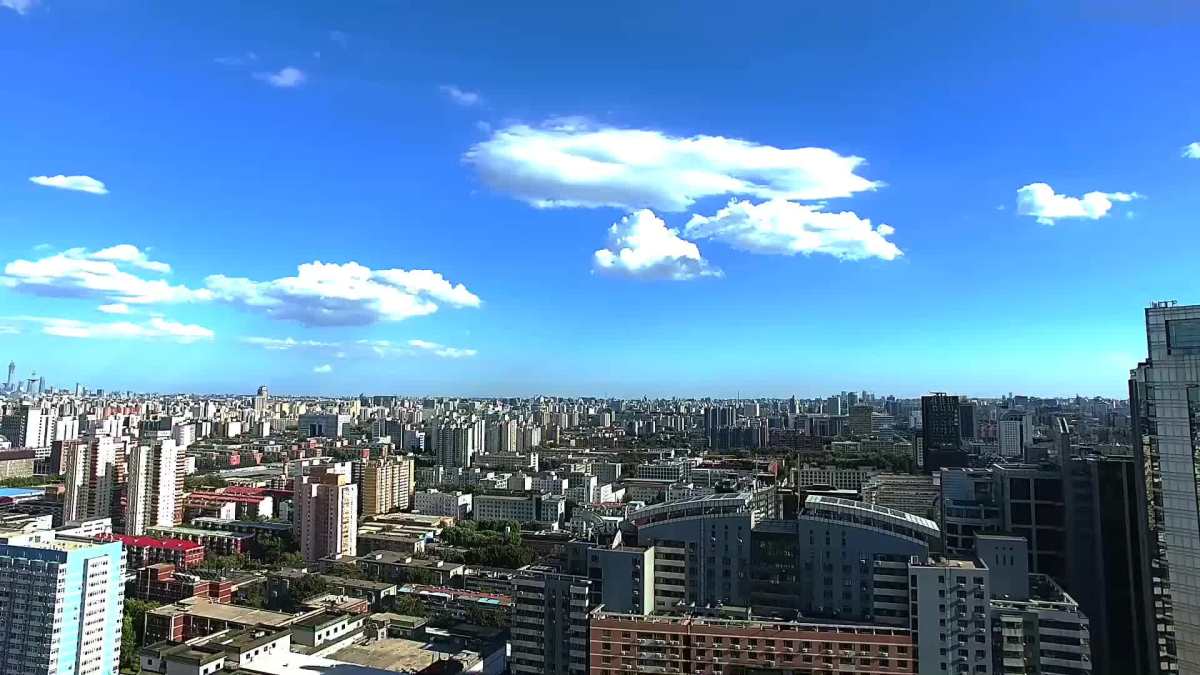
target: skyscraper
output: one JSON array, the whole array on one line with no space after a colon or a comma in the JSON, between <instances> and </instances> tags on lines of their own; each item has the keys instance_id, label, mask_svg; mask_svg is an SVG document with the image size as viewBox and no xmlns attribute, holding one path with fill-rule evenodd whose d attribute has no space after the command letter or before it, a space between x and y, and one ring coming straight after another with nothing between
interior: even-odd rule
<instances>
[{"instance_id":1,"label":"skyscraper","mask_svg":"<svg viewBox=\"0 0 1200 675\"><path fill-rule=\"evenodd\" d=\"M561 574L548 566L528 566L513 579L514 599L511 670L518 675L586 675L589 671L588 639L591 581L584 577Z\"/></svg>"},{"instance_id":2,"label":"skyscraper","mask_svg":"<svg viewBox=\"0 0 1200 675\"><path fill-rule=\"evenodd\" d=\"M173 439L167 438L156 441L152 444L139 444L130 455L125 526L125 534L142 535L149 527L170 527L175 525L179 492L182 488L178 483L179 453Z\"/></svg>"},{"instance_id":3,"label":"skyscraper","mask_svg":"<svg viewBox=\"0 0 1200 675\"><path fill-rule=\"evenodd\" d=\"M299 535L301 553L306 561L314 562L330 556L351 556L356 555L358 486L351 483L349 476L334 466L317 466L311 468L309 474L296 477L294 484L295 516L294 525Z\"/></svg>"},{"instance_id":4,"label":"skyscraper","mask_svg":"<svg viewBox=\"0 0 1200 675\"><path fill-rule=\"evenodd\" d=\"M7 376L5 388L7 391L11 391L13 387L13 381L14 379L16 366L14 361L10 361L7 371Z\"/></svg>"},{"instance_id":5,"label":"skyscraper","mask_svg":"<svg viewBox=\"0 0 1200 675\"><path fill-rule=\"evenodd\" d=\"M1200 451L1200 305L1179 306L1172 302L1157 302L1145 309L1148 355L1131 373L1130 388L1131 421L1139 479L1146 505L1152 592L1160 669L1185 673L1200 672L1200 506L1197 499L1196 453Z\"/></svg>"},{"instance_id":6,"label":"skyscraper","mask_svg":"<svg viewBox=\"0 0 1200 675\"><path fill-rule=\"evenodd\" d=\"M362 468L362 512L366 515L374 515L411 508L414 485L414 461L411 457L397 456L391 456L365 462Z\"/></svg>"},{"instance_id":7,"label":"skyscraper","mask_svg":"<svg viewBox=\"0 0 1200 675\"><path fill-rule=\"evenodd\" d=\"M118 442L106 435L86 440L64 443L61 450L62 469L65 475L64 488L65 488L63 522L93 518L110 517L113 506L113 493L119 481Z\"/></svg>"},{"instance_id":8,"label":"skyscraper","mask_svg":"<svg viewBox=\"0 0 1200 675\"><path fill-rule=\"evenodd\" d=\"M102 543L56 538L55 533L46 531L24 532L0 530L0 607L4 610L0 624L0 672L34 675L118 675L124 594L122 574L122 545L117 542Z\"/></svg>"},{"instance_id":9,"label":"skyscraper","mask_svg":"<svg viewBox=\"0 0 1200 675\"><path fill-rule=\"evenodd\" d=\"M966 456L962 449L960 397L939 392L921 397L923 470L928 473L943 467L958 467L966 465Z\"/></svg>"}]
</instances>

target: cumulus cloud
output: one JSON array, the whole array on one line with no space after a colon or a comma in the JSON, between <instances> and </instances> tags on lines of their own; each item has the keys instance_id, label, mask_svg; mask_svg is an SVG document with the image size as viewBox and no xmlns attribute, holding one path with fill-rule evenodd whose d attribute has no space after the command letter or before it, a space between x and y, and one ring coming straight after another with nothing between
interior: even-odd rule
<instances>
[{"instance_id":1,"label":"cumulus cloud","mask_svg":"<svg viewBox=\"0 0 1200 675\"><path fill-rule=\"evenodd\" d=\"M1200 142L1191 142L1183 148L1181 153L1184 158L1196 159L1200 159Z\"/></svg>"},{"instance_id":2,"label":"cumulus cloud","mask_svg":"<svg viewBox=\"0 0 1200 675\"><path fill-rule=\"evenodd\" d=\"M289 337L283 339L257 336L242 337L242 342L273 351L287 351L301 349L327 349L339 347L339 343L313 340L299 340Z\"/></svg>"},{"instance_id":3,"label":"cumulus cloud","mask_svg":"<svg viewBox=\"0 0 1200 675\"><path fill-rule=\"evenodd\" d=\"M856 174L864 159L817 147L780 148L744 140L714 136L675 137L659 131L592 126L583 120L557 120L544 126L513 125L494 131L488 140L476 144L463 156L487 184L540 208L561 207L588 207L649 208L669 212L685 211L700 198L719 196L743 196L771 199L815 200L846 197L881 185Z\"/></svg>"},{"instance_id":4,"label":"cumulus cloud","mask_svg":"<svg viewBox=\"0 0 1200 675\"><path fill-rule=\"evenodd\" d=\"M268 281L255 281L247 278L212 275L205 279L205 286L217 299L262 312L271 317L315 326L366 325L381 321L396 321L437 312L440 302L456 307L479 307L482 300L461 284L453 284L438 273L428 270L372 269L354 262L342 264L315 262L299 265L297 275Z\"/></svg>"},{"instance_id":5,"label":"cumulus cloud","mask_svg":"<svg viewBox=\"0 0 1200 675\"><path fill-rule=\"evenodd\" d=\"M254 75L257 79L259 79L274 87L281 88L294 88L304 84L307 79L306 73L298 68L290 66L287 66L276 72L261 72Z\"/></svg>"},{"instance_id":6,"label":"cumulus cloud","mask_svg":"<svg viewBox=\"0 0 1200 675\"><path fill-rule=\"evenodd\" d=\"M38 185L66 190L77 191L100 195L109 194L106 186L102 181L86 175L64 175L60 174L53 176L42 175L29 177L30 181Z\"/></svg>"},{"instance_id":7,"label":"cumulus cloud","mask_svg":"<svg viewBox=\"0 0 1200 675\"><path fill-rule=\"evenodd\" d=\"M894 228L884 223L873 227L870 220L851 212L825 212L820 206L800 204L783 200L772 200L757 204L744 200L733 200L712 216L693 215L684 228L684 236L695 239L713 239L750 253L786 255L819 253L831 255L843 260L859 260L873 257L892 261L902 255L902 250L887 238L894 233Z\"/></svg>"},{"instance_id":8,"label":"cumulus cloud","mask_svg":"<svg viewBox=\"0 0 1200 675\"><path fill-rule=\"evenodd\" d=\"M99 297L114 303L141 304L203 301L211 299L213 293L204 289L192 289L182 285L173 285L161 279L148 279L134 272L141 270L157 273L167 272L171 268L167 264L149 259L145 252L130 244L123 244L90 252L82 247L73 248L35 260L17 259L6 264L0 283L23 292L52 297Z\"/></svg>"},{"instance_id":9,"label":"cumulus cloud","mask_svg":"<svg viewBox=\"0 0 1200 675\"><path fill-rule=\"evenodd\" d=\"M324 364L316 366L312 369L312 373L321 374L325 374L329 373L333 371L333 367L329 364Z\"/></svg>"},{"instance_id":10,"label":"cumulus cloud","mask_svg":"<svg viewBox=\"0 0 1200 675\"><path fill-rule=\"evenodd\" d=\"M457 104L466 107L477 105L482 101L481 95L477 92L462 89L454 85L440 85L439 90L452 101Z\"/></svg>"},{"instance_id":11,"label":"cumulus cloud","mask_svg":"<svg viewBox=\"0 0 1200 675\"><path fill-rule=\"evenodd\" d=\"M695 243L680 238L677 230L668 228L665 222L648 209L641 209L623 218L609 228L608 247L594 252L594 264L596 269L603 272L643 279L666 279L680 281L709 276L721 276L721 272L704 259Z\"/></svg>"},{"instance_id":12,"label":"cumulus cloud","mask_svg":"<svg viewBox=\"0 0 1200 675\"><path fill-rule=\"evenodd\" d=\"M1053 225L1057 219L1066 219L1070 218L1095 220L1105 217L1112 208L1114 202L1129 202L1142 196L1136 193L1094 191L1085 194L1080 198L1057 194L1049 184L1040 182L1026 185L1017 190L1016 205L1018 215L1034 216L1039 224Z\"/></svg>"},{"instance_id":13,"label":"cumulus cloud","mask_svg":"<svg viewBox=\"0 0 1200 675\"><path fill-rule=\"evenodd\" d=\"M0 0L0 7L8 8L14 11L18 14L25 14L35 6L38 4L39 0Z\"/></svg>"},{"instance_id":14,"label":"cumulus cloud","mask_svg":"<svg viewBox=\"0 0 1200 675\"><path fill-rule=\"evenodd\" d=\"M186 324L161 317L153 317L142 323L128 321L104 322L90 322L66 318L27 316L9 317L9 320L39 325L43 334L78 339L102 339L123 340L134 339L161 340L186 343L212 339L215 334L210 328L194 324Z\"/></svg>"},{"instance_id":15,"label":"cumulus cloud","mask_svg":"<svg viewBox=\"0 0 1200 675\"><path fill-rule=\"evenodd\" d=\"M97 308L100 312L108 314L130 314L130 309L128 305L124 303L112 303L110 304L105 304L101 305Z\"/></svg>"}]
</instances>

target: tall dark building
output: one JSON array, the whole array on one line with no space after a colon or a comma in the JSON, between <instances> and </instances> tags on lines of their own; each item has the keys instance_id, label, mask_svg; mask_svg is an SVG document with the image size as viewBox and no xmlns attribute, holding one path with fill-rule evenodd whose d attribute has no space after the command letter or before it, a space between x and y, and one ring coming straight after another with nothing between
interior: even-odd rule
<instances>
[{"instance_id":1,"label":"tall dark building","mask_svg":"<svg viewBox=\"0 0 1200 675\"><path fill-rule=\"evenodd\" d=\"M967 465L966 455L962 450L960 407L960 397L941 393L934 393L921 398L923 456L922 467L927 474L944 467L958 467Z\"/></svg>"},{"instance_id":2,"label":"tall dark building","mask_svg":"<svg viewBox=\"0 0 1200 675\"><path fill-rule=\"evenodd\" d=\"M976 436L975 403L965 400L961 400L959 406L959 416L960 438L964 440L973 440Z\"/></svg>"},{"instance_id":3,"label":"tall dark building","mask_svg":"<svg viewBox=\"0 0 1200 675\"><path fill-rule=\"evenodd\" d=\"M1131 455L1090 455L1070 458L1063 462L1066 510L1067 570L1061 582L1090 620L1093 675L1119 675L1156 672L1158 667L1146 550L1144 504L1139 499L1137 467Z\"/></svg>"}]
</instances>

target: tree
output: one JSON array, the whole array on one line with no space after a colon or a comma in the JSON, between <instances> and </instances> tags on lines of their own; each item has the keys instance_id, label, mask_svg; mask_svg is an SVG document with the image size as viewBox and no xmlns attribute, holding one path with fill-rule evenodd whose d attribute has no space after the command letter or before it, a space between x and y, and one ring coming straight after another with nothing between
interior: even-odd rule
<instances>
[{"instance_id":1,"label":"tree","mask_svg":"<svg viewBox=\"0 0 1200 675\"><path fill-rule=\"evenodd\" d=\"M160 603L132 598L125 600L122 622L121 664L125 669L140 670L140 664L139 651L144 646L145 632L145 616L147 612L160 606Z\"/></svg>"},{"instance_id":2,"label":"tree","mask_svg":"<svg viewBox=\"0 0 1200 675\"><path fill-rule=\"evenodd\" d=\"M307 574L289 584L289 594L293 611L301 603L312 598L329 593L332 589L331 584L318 574Z\"/></svg>"},{"instance_id":3,"label":"tree","mask_svg":"<svg viewBox=\"0 0 1200 675\"><path fill-rule=\"evenodd\" d=\"M408 616L421 617L427 616L427 608L421 600L409 594L403 594L396 597L393 606L396 613Z\"/></svg>"},{"instance_id":4,"label":"tree","mask_svg":"<svg viewBox=\"0 0 1200 675\"><path fill-rule=\"evenodd\" d=\"M353 579L364 579L367 577L360 568L353 564L349 563L335 563L326 571L327 575Z\"/></svg>"}]
</instances>

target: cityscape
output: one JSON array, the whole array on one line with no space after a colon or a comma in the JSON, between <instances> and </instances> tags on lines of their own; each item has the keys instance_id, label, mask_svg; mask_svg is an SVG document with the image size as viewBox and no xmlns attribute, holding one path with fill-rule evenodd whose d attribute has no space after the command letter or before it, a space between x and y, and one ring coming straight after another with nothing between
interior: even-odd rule
<instances>
[{"instance_id":1,"label":"cityscape","mask_svg":"<svg viewBox=\"0 0 1200 675\"><path fill-rule=\"evenodd\" d=\"M1194 459L1200 443L1200 308L1163 300L1144 309L1148 356L1130 370L1128 398L970 397L939 391L911 399L847 391L816 398L756 399L455 398L366 395L348 398L276 396L264 385L251 395L156 395L46 386L42 377L17 378L9 365L0 431L0 664L5 672L53 672L67 662L79 671L267 675L345 668L363 674L480 672L525 674L708 673L1194 673L1200 597L1190 585L1200 552Z\"/></svg>"},{"instance_id":2,"label":"cityscape","mask_svg":"<svg viewBox=\"0 0 1200 675\"><path fill-rule=\"evenodd\" d=\"M0 675L1200 675L1200 189L1200 5L1172 0L1055 2L513 2L0 0L0 460Z\"/></svg>"}]
</instances>

